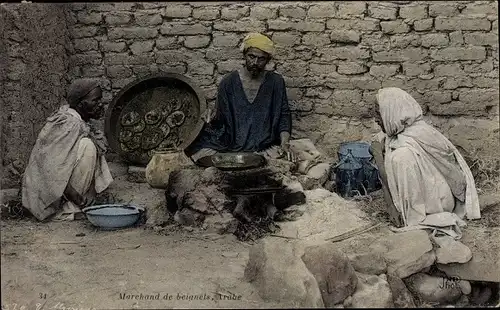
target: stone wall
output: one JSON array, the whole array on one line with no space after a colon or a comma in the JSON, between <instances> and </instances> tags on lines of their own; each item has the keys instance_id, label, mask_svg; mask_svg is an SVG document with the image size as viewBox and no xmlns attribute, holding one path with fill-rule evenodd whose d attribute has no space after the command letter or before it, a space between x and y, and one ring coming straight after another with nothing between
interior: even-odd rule
<instances>
[{"instance_id":1,"label":"stone wall","mask_svg":"<svg viewBox=\"0 0 500 310\"><path fill-rule=\"evenodd\" d=\"M285 77L290 101L294 111L294 138L309 137L328 153L334 155L338 143L346 140L367 139L377 129L368 112L375 102L375 93L380 87L397 86L410 92L424 107L428 118L456 144L469 152L490 153L499 149L498 96L498 4L494 1L392 1L388 2L362 1L337 1L333 2L169 2L73 3L65 13L65 5L43 4L2 4L0 27L4 27L1 49L0 68L3 95L2 157L4 166L21 170L44 120L63 100L66 68L70 79L81 77L100 77L103 82L106 100L110 100L126 84L143 75L163 71L185 74L203 89L209 105L214 104L218 82L227 73L242 64L242 55L238 48L245 34L251 31L260 31L270 36L277 44L277 53L270 66ZM68 30L73 44L66 45Z\"/></svg>"},{"instance_id":2,"label":"stone wall","mask_svg":"<svg viewBox=\"0 0 500 310\"><path fill-rule=\"evenodd\" d=\"M357 2L336 1L332 2L209 2L187 3L162 2L136 3L74 4L71 30L75 52L71 59L72 77L102 77L106 86L106 96L109 100L121 88L141 75L162 71L178 72L192 78L204 91L209 104L214 104L217 85L222 76L242 64L242 55L238 48L247 32L258 31L269 35L279 47L271 66L285 77L289 97L294 110L294 137L309 137L327 152L333 154L338 143L347 139L367 138L374 129L374 124L369 117L369 109L375 102L375 93L380 87L397 86L409 91L423 106L436 125L462 147L471 151L479 145L469 141L489 134L496 129L495 137L498 141L498 24L497 1L426 1Z\"/></svg>"},{"instance_id":3,"label":"stone wall","mask_svg":"<svg viewBox=\"0 0 500 310\"><path fill-rule=\"evenodd\" d=\"M4 4L0 5L0 96L2 124L1 129L1 165L2 173L1 188L17 187L20 183L20 176L23 172L36 138L47 117L65 100L67 82L68 62L68 54L72 53L66 49L70 44L66 18L68 10L65 5L24 3L18 4Z\"/></svg>"}]
</instances>

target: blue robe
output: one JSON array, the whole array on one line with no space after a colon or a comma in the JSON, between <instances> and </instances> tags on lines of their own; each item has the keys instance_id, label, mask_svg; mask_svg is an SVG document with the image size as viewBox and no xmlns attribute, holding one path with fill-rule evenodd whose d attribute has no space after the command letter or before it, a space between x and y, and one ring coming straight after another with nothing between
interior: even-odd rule
<instances>
[{"instance_id":1,"label":"blue robe","mask_svg":"<svg viewBox=\"0 0 500 310\"><path fill-rule=\"evenodd\" d=\"M186 154L190 156L203 148L209 148L221 152L257 152L262 151L274 145L279 145L281 132L291 133L291 115L287 97L285 83L282 76L272 71L266 71L263 81L253 102L249 102L244 90L238 71L233 71L225 76L219 86L215 117L210 123L206 124L196 139L186 150Z\"/></svg>"}]
</instances>

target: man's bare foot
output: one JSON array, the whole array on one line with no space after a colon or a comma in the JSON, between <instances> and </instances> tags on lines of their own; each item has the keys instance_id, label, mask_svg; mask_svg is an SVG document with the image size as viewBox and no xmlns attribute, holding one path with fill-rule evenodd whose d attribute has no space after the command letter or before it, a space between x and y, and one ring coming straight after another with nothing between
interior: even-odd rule
<instances>
[{"instance_id":1,"label":"man's bare foot","mask_svg":"<svg viewBox=\"0 0 500 310\"><path fill-rule=\"evenodd\" d=\"M237 219L245 223L247 223L251 222L251 220L246 213L245 210L250 201L245 197L238 197L237 202L237 204L233 212L233 216Z\"/></svg>"},{"instance_id":2,"label":"man's bare foot","mask_svg":"<svg viewBox=\"0 0 500 310\"><path fill-rule=\"evenodd\" d=\"M268 204L266 209L267 213L267 217L272 220L274 220L275 215L278 210L277 209L274 205L270 204Z\"/></svg>"}]
</instances>

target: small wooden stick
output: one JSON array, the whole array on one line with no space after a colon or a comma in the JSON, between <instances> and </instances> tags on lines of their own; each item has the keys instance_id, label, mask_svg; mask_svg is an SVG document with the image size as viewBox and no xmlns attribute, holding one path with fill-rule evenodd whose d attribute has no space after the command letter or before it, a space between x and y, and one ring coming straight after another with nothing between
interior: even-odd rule
<instances>
[{"instance_id":1,"label":"small wooden stick","mask_svg":"<svg viewBox=\"0 0 500 310\"><path fill-rule=\"evenodd\" d=\"M142 245L140 244L133 246L120 247L122 246L117 246L116 249L136 249L140 247Z\"/></svg>"},{"instance_id":2,"label":"small wooden stick","mask_svg":"<svg viewBox=\"0 0 500 310\"><path fill-rule=\"evenodd\" d=\"M337 236L325 239L325 241L327 241L338 242L352 237L358 234L360 234L376 228L383 224L381 223L380 223L372 225L358 228L347 232Z\"/></svg>"},{"instance_id":3,"label":"small wooden stick","mask_svg":"<svg viewBox=\"0 0 500 310\"><path fill-rule=\"evenodd\" d=\"M281 236L283 235L270 234L272 235L268 235L270 236L279 238L290 239L299 239L295 237Z\"/></svg>"},{"instance_id":4,"label":"small wooden stick","mask_svg":"<svg viewBox=\"0 0 500 310\"><path fill-rule=\"evenodd\" d=\"M78 244L82 242L79 241L62 241L58 242L54 242L51 244Z\"/></svg>"}]
</instances>

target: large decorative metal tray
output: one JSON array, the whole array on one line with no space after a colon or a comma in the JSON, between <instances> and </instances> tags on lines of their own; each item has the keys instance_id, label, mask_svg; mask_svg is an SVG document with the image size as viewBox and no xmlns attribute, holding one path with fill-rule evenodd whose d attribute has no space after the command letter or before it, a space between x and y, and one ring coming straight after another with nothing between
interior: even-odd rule
<instances>
[{"instance_id":1,"label":"large decorative metal tray","mask_svg":"<svg viewBox=\"0 0 500 310\"><path fill-rule=\"evenodd\" d=\"M146 165L156 151L162 151L175 149L182 150L192 143L203 127L202 115L206 108L205 98L199 88L188 78L174 73L161 73L141 78L127 85L116 95L106 111L105 124L106 137L111 148L127 162L140 165Z\"/></svg>"}]
</instances>

